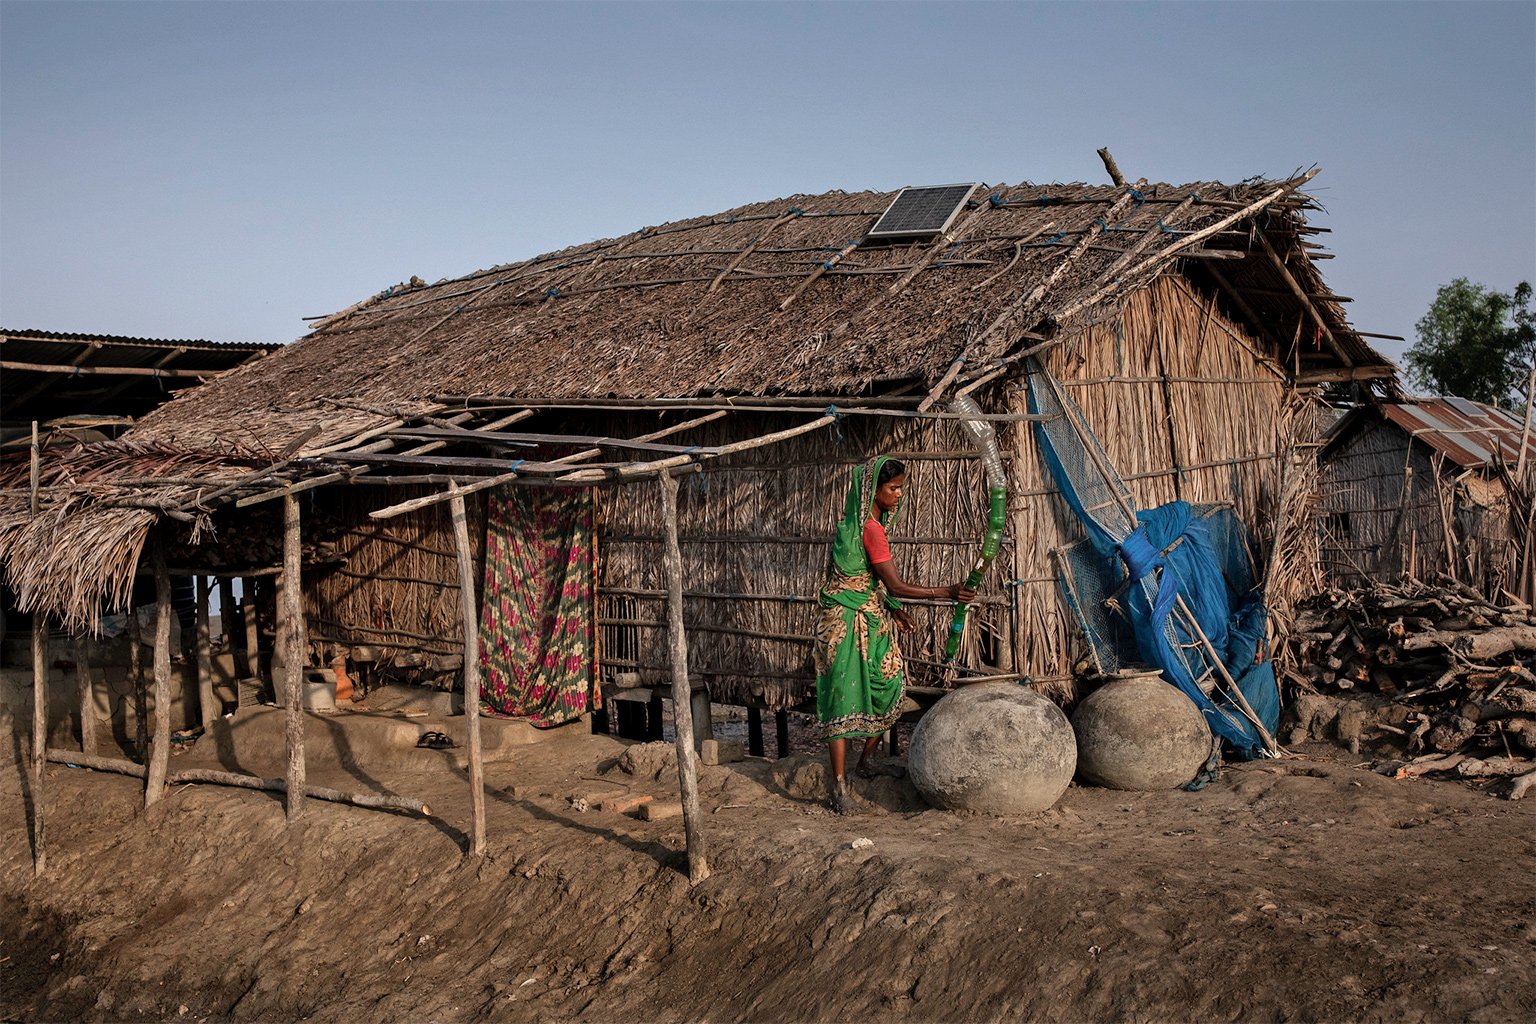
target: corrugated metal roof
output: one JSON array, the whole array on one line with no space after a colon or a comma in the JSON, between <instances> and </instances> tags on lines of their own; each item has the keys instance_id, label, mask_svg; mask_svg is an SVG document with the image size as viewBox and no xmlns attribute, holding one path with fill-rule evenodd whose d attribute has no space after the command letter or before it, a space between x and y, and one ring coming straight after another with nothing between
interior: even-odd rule
<instances>
[{"instance_id":1,"label":"corrugated metal roof","mask_svg":"<svg viewBox=\"0 0 1536 1024\"><path fill-rule=\"evenodd\" d=\"M184 348L204 348L224 350L257 351L268 351L282 346L272 343L238 342L222 342L199 339L168 339L30 330L16 330L0 328L0 335L7 339L44 341L62 343L92 344L147 347L163 349Z\"/></svg>"},{"instance_id":2,"label":"corrugated metal roof","mask_svg":"<svg viewBox=\"0 0 1536 1024\"><path fill-rule=\"evenodd\" d=\"M1505 462L1513 464L1519 459L1523 423L1517 414L1493 406L1457 398L1427 398L1408 403L1382 404L1381 409L1386 418L1461 467L1481 467L1490 465L1496 452ZM1536 459L1536 431L1526 440L1527 460Z\"/></svg>"}]
</instances>

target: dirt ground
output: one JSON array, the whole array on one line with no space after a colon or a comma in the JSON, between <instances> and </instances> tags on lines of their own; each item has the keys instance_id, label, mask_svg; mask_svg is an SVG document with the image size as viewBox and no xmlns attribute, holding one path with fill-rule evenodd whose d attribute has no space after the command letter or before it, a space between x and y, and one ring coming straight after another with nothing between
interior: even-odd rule
<instances>
[{"instance_id":1,"label":"dirt ground","mask_svg":"<svg viewBox=\"0 0 1536 1024\"><path fill-rule=\"evenodd\" d=\"M568 798L607 790L675 796L675 772L630 776L614 764L626 743L576 733L488 767L490 855L466 857L467 790L452 752L421 752L421 765L373 770L312 765L310 781L342 788L382 788L427 800L436 815L427 819L314 802L291 828L275 795L209 786L182 786L145 814L138 780L55 766L47 775L48 874L33 881L20 739L0 721L0 1020L210 1020L955 1020L1530 1021L1536 1012L1536 800L1508 803L1450 782L1392 780L1354 766L1347 752L1317 744L1286 760L1228 767L1205 791L1138 794L1072 787L1056 808L1033 820L1000 819L931 810L897 777L859 783L868 813L839 819L819 806L824 768L806 755L702 769L710 879L690 890L685 877L681 819L647 822L609 810L576 811ZM172 767L215 763L195 748ZM278 775L275 763L245 767Z\"/></svg>"}]
</instances>

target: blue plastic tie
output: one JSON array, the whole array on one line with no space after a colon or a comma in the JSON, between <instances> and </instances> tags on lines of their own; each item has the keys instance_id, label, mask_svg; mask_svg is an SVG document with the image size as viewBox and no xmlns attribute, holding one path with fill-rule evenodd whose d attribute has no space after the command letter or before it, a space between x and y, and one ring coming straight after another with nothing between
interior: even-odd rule
<instances>
[{"instance_id":1,"label":"blue plastic tie","mask_svg":"<svg viewBox=\"0 0 1536 1024\"><path fill-rule=\"evenodd\" d=\"M1129 189L1129 194L1133 199L1135 206L1139 207L1145 204L1147 194L1133 187Z\"/></svg>"},{"instance_id":2,"label":"blue plastic tie","mask_svg":"<svg viewBox=\"0 0 1536 1024\"><path fill-rule=\"evenodd\" d=\"M1108 231L1113 230L1107 222L1101 218L1095 218L1092 223L1099 225L1103 231Z\"/></svg>"},{"instance_id":3,"label":"blue plastic tie","mask_svg":"<svg viewBox=\"0 0 1536 1024\"><path fill-rule=\"evenodd\" d=\"M699 445L694 445L688 447L683 450L680 454L687 455L693 453L699 449Z\"/></svg>"},{"instance_id":4,"label":"blue plastic tie","mask_svg":"<svg viewBox=\"0 0 1536 1024\"><path fill-rule=\"evenodd\" d=\"M512 462L508 470L510 472L515 472L527 460L523 459L518 459Z\"/></svg>"},{"instance_id":5,"label":"blue plastic tie","mask_svg":"<svg viewBox=\"0 0 1536 1024\"><path fill-rule=\"evenodd\" d=\"M1159 219L1157 223L1160 232L1170 234L1176 233L1166 225L1162 219Z\"/></svg>"},{"instance_id":6,"label":"blue plastic tie","mask_svg":"<svg viewBox=\"0 0 1536 1024\"><path fill-rule=\"evenodd\" d=\"M841 444L844 439L841 427L841 421L844 416L835 404L829 404L824 411L824 415L832 417L833 421L832 425L833 429L834 438L837 443Z\"/></svg>"},{"instance_id":7,"label":"blue plastic tie","mask_svg":"<svg viewBox=\"0 0 1536 1024\"><path fill-rule=\"evenodd\" d=\"M1052 204L1053 200L1049 195L1043 195L1037 198L1037 206L1044 207Z\"/></svg>"},{"instance_id":8,"label":"blue plastic tie","mask_svg":"<svg viewBox=\"0 0 1536 1024\"><path fill-rule=\"evenodd\" d=\"M821 266L823 269L830 270L834 268L835 264L829 261L822 261Z\"/></svg>"},{"instance_id":9,"label":"blue plastic tie","mask_svg":"<svg viewBox=\"0 0 1536 1024\"><path fill-rule=\"evenodd\" d=\"M549 298L558 298L560 294L560 289L556 287L547 288L545 295Z\"/></svg>"},{"instance_id":10,"label":"blue plastic tie","mask_svg":"<svg viewBox=\"0 0 1536 1024\"><path fill-rule=\"evenodd\" d=\"M1004 205L1004 202L998 194L994 193L988 197L989 204L993 208L998 208Z\"/></svg>"},{"instance_id":11,"label":"blue plastic tie","mask_svg":"<svg viewBox=\"0 0 1536 1024\"><path fill-rule=\"evenodd\" d=\"M799 217L804 215L805 211L801 208L797 206L792 206L788 212L795 217Z\"/></svg>"}]
</instances>

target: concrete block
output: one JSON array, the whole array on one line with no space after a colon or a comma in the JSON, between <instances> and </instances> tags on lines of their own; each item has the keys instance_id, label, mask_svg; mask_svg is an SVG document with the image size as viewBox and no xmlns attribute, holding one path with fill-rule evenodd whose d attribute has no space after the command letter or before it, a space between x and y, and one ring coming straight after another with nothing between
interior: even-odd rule
<instances>
[{"instance_id":1,"label":"concrete block","mask_svg":"<svg viewBox=\"0 0 1536 1024\"><path fill-rule=\"evenodd\" d=\"M682 815L682 804L678 801L653 801L640 806L640 815L643 820L650 821L662 820Z\"/></svg>"},{"instance_id":2,"label":"concrete block","mask_svg":"<svg viewBox=\"0 0 1536 1024\"><path fill-rule=\"evenodd\" d=\"M719 765L733 763L742 761L745 756L744 745L741 741L706 739L701 744L700 757L703 765Z\"/></svg>"}]
</instances>

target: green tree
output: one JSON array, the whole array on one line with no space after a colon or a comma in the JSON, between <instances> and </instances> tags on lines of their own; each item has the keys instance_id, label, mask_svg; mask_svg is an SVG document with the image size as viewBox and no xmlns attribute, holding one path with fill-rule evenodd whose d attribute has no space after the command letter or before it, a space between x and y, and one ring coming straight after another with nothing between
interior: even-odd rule
<instances>
[{"instance_id":1,"label":"green tree","mask_svg":"<svg viewBox=\"0 0 1536 1024\"><path fill-rule=\"evenodd\" d=\"M1417 386L1430 391L1510 407L1525 388L1536 351L1536 315L1531 308L1532 285L1521 281L1512 294L1495 291L1459 278L1440 288L1426 315L1416 324L1417 342L1405 353L1411 381Z\"/></svg>"}]
</instances>

